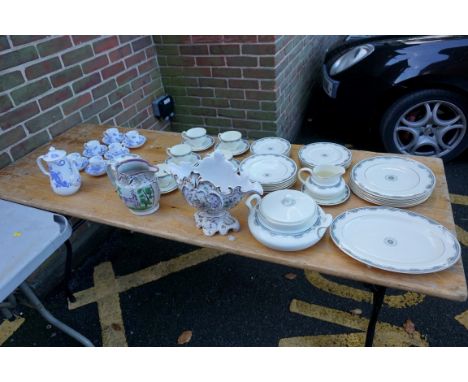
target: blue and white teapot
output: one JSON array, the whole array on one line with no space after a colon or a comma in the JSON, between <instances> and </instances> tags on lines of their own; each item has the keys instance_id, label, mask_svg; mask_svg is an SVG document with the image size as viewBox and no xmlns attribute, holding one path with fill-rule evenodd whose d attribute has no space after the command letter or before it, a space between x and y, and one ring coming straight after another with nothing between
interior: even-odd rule
<instances>
[{"instance_id":1,"label":"blue and white teapot","mask_svg":"<svg viewBox=\"0 0 468 382\"><path fill-rule=\"evenodd\" d=\"M41 171L50 178L50 183L53 191L58 194L64 196L73 194L77 192L81 185L81 178L78 170L73 162L67 158L65 150L57 150L51 146L47 154L39 156L36 161ZM45 169L41 161L42 160L47 163L49 171Z\"/></svg>"}]
</instances>

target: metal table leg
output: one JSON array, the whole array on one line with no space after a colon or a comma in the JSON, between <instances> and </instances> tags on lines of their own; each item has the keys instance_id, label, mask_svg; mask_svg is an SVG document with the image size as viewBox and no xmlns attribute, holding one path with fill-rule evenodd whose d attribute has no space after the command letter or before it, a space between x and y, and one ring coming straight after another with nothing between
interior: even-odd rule
<instances>
[{"instance_id":1,"label":"metal table leg","mask_svg":"<svg viewBox=\"0 0 468 382\"><path fill-rule=\"evenodd\" d=\"M65 241L66 251L65 269L64 282L64 287L67 299L71 302L75 302L76 300L71 290L70 284L72 269L72 265L73 253L72 246L70 240Z\"/></svg>"},{"instance_id":2,"label":"metal table leg","mask_svg":"<svg viewBox=\"0 0 468 382\"><path fill-rule=\"evenodd\" d=\"M369 287L373 293L373 302L372 311L367 330L365 344L366 347L372 347L375 332L375 328L376 324L384 299L386 291L386 287L375 285L369 285Z\"/></svg>"},{"instance_id":3,"label":"metal table leg","mask_svg":"<svg viewBox=\"0 0 468 382\"><path fill-rule=\"evenodd\" d=\"M88 347L92 347L94 346L91 341L53 316L43 305L25 281L20 286L21 291L23 292L25 296L32 305L32 307L36 309L44 319L56 327L76 340L83 345Z\"/></svg>"}]
</instances>

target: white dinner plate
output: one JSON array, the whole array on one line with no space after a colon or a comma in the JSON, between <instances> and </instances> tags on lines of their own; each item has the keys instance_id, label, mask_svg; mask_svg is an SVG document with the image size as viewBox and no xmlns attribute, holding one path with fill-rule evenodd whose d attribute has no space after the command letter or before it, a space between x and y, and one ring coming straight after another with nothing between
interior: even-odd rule
<instances>
[{"instance_id":1,"label":"white dinner plate","mask_svg":"<svg viewBox=\"0 0 468 382\"><path fill-rule=\"evenodd\" d=\"M284 183L297 174L297 166L295 161L283 155L273 154L260 154L258 155L253 155L243 160L240 165L240 173L248 176L251 181L256 181L262 184L269 185L275 185Z\"/></svg>"},{"instance_id":2,"label":"white dinner plate","mask_svg":"<svg viewBox=\"0 0 468 382\"><path fill-rule=\"evenodd\" d=\"M452 233L442 225L422 215L410 211L389 207L365 207L348 210L336 217L330 227L330 233L333 240L340 249L353 258L372 267L394 272L413 274L419 274L437 272L452 266L460 257L461 250L460 245Z\"/></svg>"},{"instance_id":3,"label":"white dinner plate","mask_svg":"<svg viewBox=\"0 0 468 382\"><path fill-rule=\"evenodd\" d=\"M251 144L250 151L254 154L278 154L288 156L290 152L291 146L290 142L285 139L278 137L266 137L255 141Z\"/></svg>"},{"instance_id":4,"label":"white dinner plate","mask_svg":"<svg viewBox=\"0 0 468 382\"><path fill-rule=\"evenodd\" d=\"M299 150L298 155L299 159L304 166L311 167L319 165L337 165L346 168L351 164L352 152L343 146L338 144L327 142L318 142L304 146Z\"/></svg>"}]
</instances>

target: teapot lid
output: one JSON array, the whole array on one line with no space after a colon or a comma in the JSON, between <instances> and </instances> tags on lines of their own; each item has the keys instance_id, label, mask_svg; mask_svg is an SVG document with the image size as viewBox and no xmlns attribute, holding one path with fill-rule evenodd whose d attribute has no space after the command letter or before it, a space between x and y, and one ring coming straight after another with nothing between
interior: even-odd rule
<instances>
[{"instance_id":1,"label":"teapot lid","mask_svg":"<svg viewBox=\"0 0 468 382\"><path fill-rule=\"evenodd\" d=\"M53 147L50 147L48 153L43 156L43 159L48 162L53 162L59 160L64 159L66 155L66 151L62 150L58 150Z\"/></svg>"},{"instance_id":2,"label":"teapot lid","mask_svg":"<svg viewBox=\"0 0 468 382\"><path fill-rule=\"evenodd\" d=\"M294 226L298 226L313 219L317 212L317 204L310 196L299 191L286 189L272 192L263 198L259 207L261 215L268 221L281 225Z\"/></svg>"}]
</instances>

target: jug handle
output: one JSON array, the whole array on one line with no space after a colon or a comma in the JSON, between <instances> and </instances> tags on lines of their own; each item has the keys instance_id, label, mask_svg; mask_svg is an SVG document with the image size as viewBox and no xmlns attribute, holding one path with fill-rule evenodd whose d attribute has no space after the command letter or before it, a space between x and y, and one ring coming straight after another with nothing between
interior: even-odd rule
<instances>
[{"instance_id":1,"label":"jug handle","mask_svg":"<svg viewBox=\"0 0 468 382\"><path fill-rule=\"evenodd\" d=\"M300 175L304 172L306 172L310 173L311 176L312 174L312 170L308 168L301 168L298 172L298 179L305 185L307 183L307 179L305 179Z\"/></svg>"},{"instance_id":2,"label":"jug handle","mask_svg":"<svg viewBox=\"0 0 468 382\"><path fill-rule=\"evenodd\" d=\"M254 195L249 196L245 202L245 204L249 209L252 212L254 209L256 207L252 204L253 200L256 200L256 204L257 206L261 199L260 195L256 194L252 194Z\"/></svg>"},{"instance_id":3,"label":"jug handle","mask_svg":"<svg viewBox=\"0 0 468 382\"><path fill-rule=\"evenodd\" d=\"M36 159L37 164L41 171L41 172L47 176L50 176L50 174L49 172L45 170L41 161L41 159L42 161L44 156L42 155Z\"/></svg>"}]
</instances>

